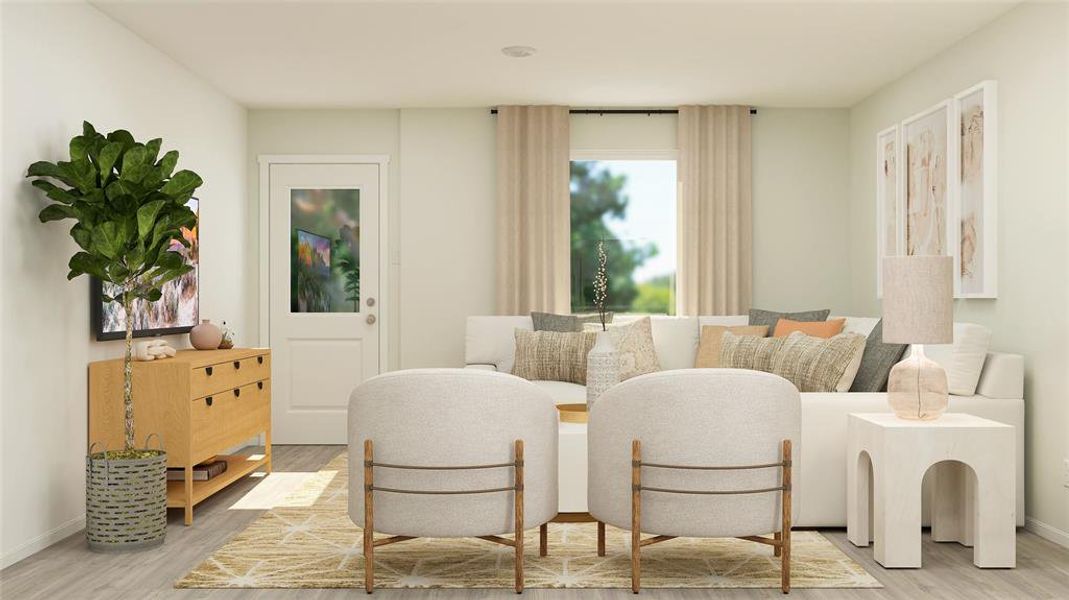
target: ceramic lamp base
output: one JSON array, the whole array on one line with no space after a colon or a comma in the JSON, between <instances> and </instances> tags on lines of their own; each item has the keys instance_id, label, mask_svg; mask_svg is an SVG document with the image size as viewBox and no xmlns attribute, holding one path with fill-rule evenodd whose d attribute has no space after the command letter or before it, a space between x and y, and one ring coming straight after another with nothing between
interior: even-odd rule
<instances>
[{"instance_id":1,"label":"ceramic lamp base","mask_svg":"<svg viewBox=\"0 0 1069 600\"><path fill-rule=\"evenodd\" d=\"M922 346L915 345L910 357L894 365L889 375L888 388L888 400L893 411L899 418L915 420L931 420L939 418L948 408L948 385L946 373L942 366L926 357Z\"/></svg>"}]
</instances>

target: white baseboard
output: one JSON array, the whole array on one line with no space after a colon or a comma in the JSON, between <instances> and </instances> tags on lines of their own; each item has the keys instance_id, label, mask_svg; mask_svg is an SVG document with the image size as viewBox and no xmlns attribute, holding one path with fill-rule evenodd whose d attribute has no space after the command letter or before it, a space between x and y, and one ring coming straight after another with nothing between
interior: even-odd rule
<instances>
[{"instance_id":1,"label":"white baseboard","mask_svg":"<svg viewBox=\"0 0 1069 600\"><path fill-rule=\"evenodd\" d=\"M48 547L85 528L87 517L83 514L37 537L26 542L6 553L0 559L0 569L10 566Z\"/></svg>"},{"instance_id":2,"label":"white baseboard","mask_svg":"<svg viewBox=\"0 0 1069 600\"><path fill-rule=\"evenodd\" d=\"M1069 548L1069 532L1064 531L1045 523L1031 517L1026 517L1025 529L1047 540L1064 547Z\"/></svg>"}]
</instances>

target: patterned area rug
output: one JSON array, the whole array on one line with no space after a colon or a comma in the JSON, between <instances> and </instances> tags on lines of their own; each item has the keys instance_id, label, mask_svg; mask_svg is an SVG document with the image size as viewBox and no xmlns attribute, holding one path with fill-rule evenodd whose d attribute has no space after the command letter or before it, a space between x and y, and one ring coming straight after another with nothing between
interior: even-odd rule
<instances>
[{"instance_id":1,"label":"patterned area rug","mask_svg":"<svg viewBox=\"0 0 1069 600\"><path fill-rule=\"evenodd\" d=\"M363 588L362 532L347 516L347 459L343 453L307 481L304 487L258 519L175 584L176 588ZM383 588L512 588L513 549L476 539L419 539L376 548L376 586ZM780 570L769 546L733 539L680 539L647 547L643 552L643 588L779 588ZM532 588L628 588L630 584L629 533L609 526L607 533L608 556L596 557L596 527L594 523L549 525L549 557L538 558L538 529L526 531L525 586ZM798 588L882 588L878 581L816 531L798 531L793 535L792 586Z\"/></svg>"}]
</instances>

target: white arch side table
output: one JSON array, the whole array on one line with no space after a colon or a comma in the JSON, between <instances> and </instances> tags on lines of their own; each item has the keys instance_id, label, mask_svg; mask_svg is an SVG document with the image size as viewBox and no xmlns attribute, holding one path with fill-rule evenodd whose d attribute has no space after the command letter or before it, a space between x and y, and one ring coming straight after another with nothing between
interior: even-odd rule
<instances>
[{"instance_id":1,"label":"white arch side table","mask_svg":"<svg viewBox=\"0 0 1069 600\"><path fill-rule=\"evenodd\" d=\"M1014 430L1012 426L962 413L949 413L934 421L914 421L899 419L892 414L849 414L848 431L847 476L848 539L856 546L865 547L875 541L874 559L886 568L921 568L922 480L930 467L934 467L930 501L933 540L938 541L955 541L974 548L973 564L983 568L1011 568L1015 566L1015 465Z\"/></svg>"}]
</instances>

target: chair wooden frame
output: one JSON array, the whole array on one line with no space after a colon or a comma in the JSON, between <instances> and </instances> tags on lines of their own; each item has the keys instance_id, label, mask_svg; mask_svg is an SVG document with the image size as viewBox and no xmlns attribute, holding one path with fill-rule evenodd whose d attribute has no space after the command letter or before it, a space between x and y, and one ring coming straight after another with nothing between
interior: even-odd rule
<instances>
[{"instance_id":1,"label":"chair wooden frame","mask_svg":"<svg viewBox=\"0 0 1069 600\"><path fill-rule=\"evenodd\" d=\"M631 471L632 485L631 508L631 545L632 591L636 594L640 592L641 569L641 547L674 539L676 536L657 535L646 539L641 539L641 495L643 491L661 493L716 495L772 493L782 493L781 510L781 530L774 533L772 538L760 536L745 536L738 538L772 546L775 557L781 558L781 590L785 594L790 592L791 524L792 449L791 440L787 439L781 442L781 461L774 463L738 466L700 466L660 464L643 462L641 456L641 442L633 439ZM714 491L656 488L642 485L642 472L642 468L710 470L751 470L771 468L782 468L781 486L768 488L740 490L718 490ZM597 547L599 556L605 556L605 524L599 521L597 527Z\"/></svg>"},{"instance_id":2,"label":"chair wooden frame","mask_svg":"<svg viewBox=\"0 0 1069 600\"><path fill-rule=\"evenodd\" d=\"M370 595L374 589L374 548L418 538L411 536L394 536L374 540L374 492L381 492L403 494L457 495L510 492L515 492L514 511L515 539L508 539L496 535L478 536L479 539L515 548L515 576L514 589L517 594L522 593L524 586L523 566L524 546L523 536L524 510L524 441L519 439L514 442L514 458L512 462L492 464L459 466L425 466L379 463L374 461L373 441L369 439L364 442L364 509L363 552L365 559L365 590ZM374 468L421 470L470 470L504 468L514 468L514 485L508 487L471 490L406 490L374 486ZM539 556L546 556L548 552L548 524L541 524Z\"/></svg>"}]
</instances>

